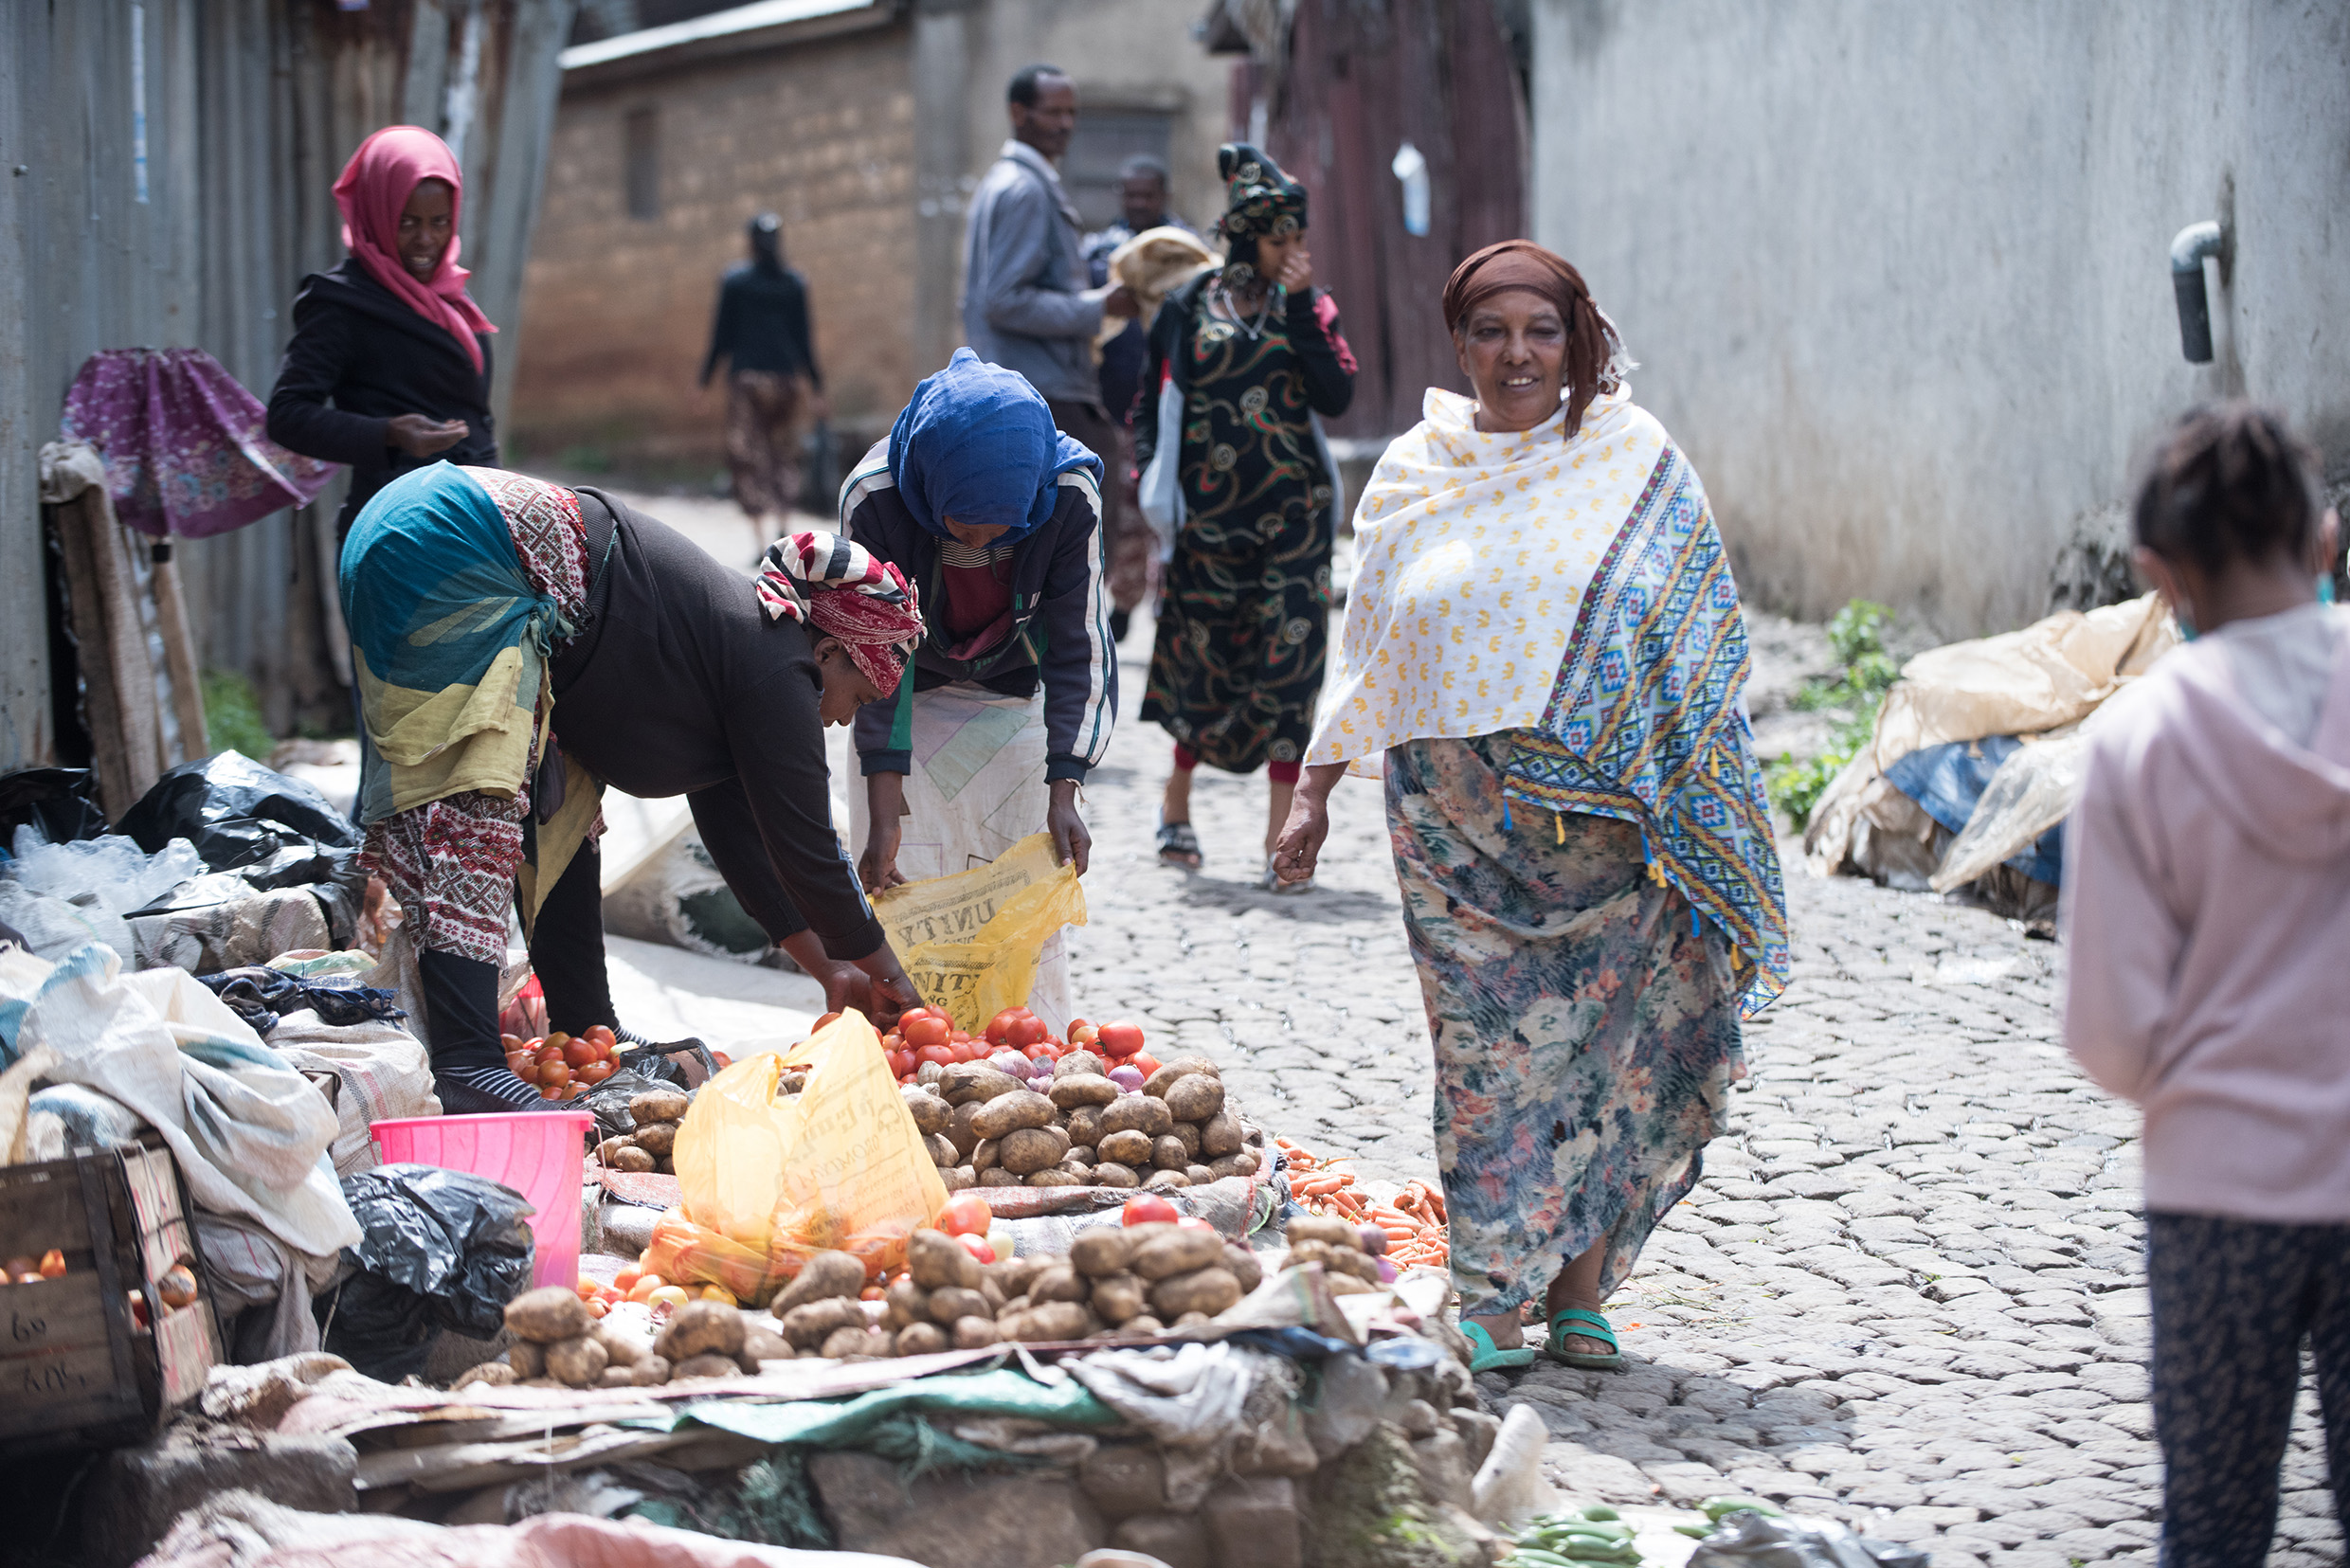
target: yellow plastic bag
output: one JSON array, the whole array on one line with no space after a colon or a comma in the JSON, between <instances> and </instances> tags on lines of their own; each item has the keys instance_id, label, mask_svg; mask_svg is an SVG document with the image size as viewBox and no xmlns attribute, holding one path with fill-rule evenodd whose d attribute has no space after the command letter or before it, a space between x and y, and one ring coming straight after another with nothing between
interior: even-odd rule
<instances>
[{"instance_id":1,"label":"yellow plastic bag","mask_svg":"<svg viewBox=\"0 0 2350 1568\"><path fill-rule=\"evenodd\" d=\"M699 1090L678 1130L673 1152L684 1220L732 1246L702 1246L707 1269L682 1269L691 1277L724 1284L748 1302L795 1275L810 1251L841 1248L867 1257L869 1274L904 1262L905 1236L935 1217L948 1199L945 1186L891 1074L875 1030L861 1014L851 1010L798 1046L755 1054L724 1070ZM777 1087L786 1070L805 1067L809 1079L800 1094L777 1098ZM759 1256L767 1259L763 1279L749 1278Z\"/></svg>"},{"instance_id":2,"label":"yellow plastic bag","mask_svg":"<svg viewBox=\"0 0 2350 1568\"><path fill-rule=\"evenodd\" d=\"M1022 839L989 865L890 890L873 902L905 967L927 1002L944 1009L959 1027L977 1035L1002 1010L1027 1002L1041 949L1065 926L1086 924L1088 909L1073 865L1055 866L1050 836L1041 832Z\"/></svg>"}]
</instances>

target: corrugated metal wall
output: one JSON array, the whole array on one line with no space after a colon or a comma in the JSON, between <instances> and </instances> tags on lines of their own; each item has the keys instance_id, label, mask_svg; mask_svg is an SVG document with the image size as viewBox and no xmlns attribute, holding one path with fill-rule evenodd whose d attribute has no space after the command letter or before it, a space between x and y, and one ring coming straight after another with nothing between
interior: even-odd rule
<instances>
[{"instance_id":1,"label":"corrugated metal wall","mask_svg":"<svg viewBox=\"0 0 2350 1568\"><path fill-rule=\"evenodd\" d=\"M468 182L462 237L476 297L500 326L514 326L559 79L555 57L569 28L576 0L377 0L366 9L343 12L329 0L22 0L0 10L0 772L54 755L36 463L39 445L55 438L62 399L83 358L102 348L201 346L265 401L300 278L343 255L330 186L348 153L374 128L403 121L433 127L459 148ZM319 527L310 514L280 514L226 537L186 545L180 553L204 661L252 676L274 728L336 715L346 703L332 673ZM510 351L499 364L499 404L512 368Z\"/></svg>"}]
</instances>

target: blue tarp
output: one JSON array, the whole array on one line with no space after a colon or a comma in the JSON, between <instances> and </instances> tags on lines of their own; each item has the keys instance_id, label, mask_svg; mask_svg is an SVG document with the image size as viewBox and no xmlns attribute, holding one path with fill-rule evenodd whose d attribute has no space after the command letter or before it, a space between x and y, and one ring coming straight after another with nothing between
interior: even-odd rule
<instances>
[{"instance_id":1,"label":"blue tarp","mask_svg":"<svg viewBox=\"0 0 2350 1568\"><path fill-rule=\"evenodd\" d=\"M2023 743L2013 736L1993 736L1975 741L1956 742L1925 748L1902 757L1886 769L1886 777L1940 824L1954 834L1962 832L1995 772ZM2003 863L2028 876L2053 886L2060 885L2064 828L2061 822L2041 836L2029 851Z\"/></svg>"}]
</instances>

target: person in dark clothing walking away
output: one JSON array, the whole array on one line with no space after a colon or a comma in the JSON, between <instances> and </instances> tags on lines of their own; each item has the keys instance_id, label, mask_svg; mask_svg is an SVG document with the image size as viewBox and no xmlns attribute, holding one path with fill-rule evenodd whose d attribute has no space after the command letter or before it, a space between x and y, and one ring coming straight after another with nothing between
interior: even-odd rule
<instances>
[{"instance_id":1,"label":"person in dark clothing walking away","mask_svg":"<svg viewBox=\"0 0 2350 1568\"><path fill-rule=\"evenodd\" d=\"M490 409L492 324L465 291L458 233L463 181L456 158L440 137L420 127L400 124L374 133L355 152L334 187L349 257L329 272L306 277L293 305L294 330L267 406L266 430L271 441L304 456L349 465L352 478L336 524L338 549L361 509L390 478L439 460L494 466L499 459Z\"/></svg>"},{"instance_id":2,"label":"person in dark clothing walking away","mask_svg":"<svg viewBox=\"0 0 2350 1568\"><path fill-rule=\"evenodd\" d=\"M822 380L815 354L804 279L782 263L778 217L763 212L747 225L750 260L730 268L723 279L709 349L700 371L699 384L707 387L722 357L729 361L726 444L734 500L755 523L766 514L787 515L800 498L802 447L807 421L821 416Z\"/></svg>"},{"instance_id":3,"label":"person in dark clothing walking away","mask_svg":"<svg viewBox=\"0 0 2350 1568\"><path fill-rule=\"evenodd\" d=\"M1108 485L1117 492L1115 533L1108 540L1112 639L1123 642L1134 609L1149 592L1157 544L1137 499L1132 421L1147 348L1145 325L1136 317L1102 346L1097 377L1104 404L1116 436L1117 450L1102 454L1112 470ZM1158 158L1137 153L1120 166L1120 220L1087 238L1084 250L1091 282L1096 288L1109 283L1110 259L1122 243L1153 227L1174 227L1192 234L1192 226L1167 209L1169 172Z\"/></svg>"}]
</instances>

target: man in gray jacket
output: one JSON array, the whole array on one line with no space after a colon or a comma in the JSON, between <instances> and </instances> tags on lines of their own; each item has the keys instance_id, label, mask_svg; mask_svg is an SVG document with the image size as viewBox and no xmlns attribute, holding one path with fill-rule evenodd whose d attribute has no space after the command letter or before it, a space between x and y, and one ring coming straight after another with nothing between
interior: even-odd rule
<instances>
[{"instance_id":1,"label":"man in gray jacket","mask_svg":"<svg viewBox=\"0 0 2350 1568\"><path fill-rule=\"evenodd\" d=\"M962 313L966 340L980 358L1021 373L1046 399L1058 428L1113 465L1120 452L1116 423L1103 406L1092 344L1105 317L1131 318L1138 313L1130 295L1121 284L1090 287L1078 216L1065 193L1056 166L1074 135L1078 111L1074 84L1058 67L1039 63L1022 68L1010 81L1006 105L1013 134L972 195L967 221ZM1102 487L1103 536L1117 538L1116 510L1123 487L1114 474Z\"/></svg>"}]
</instances>

